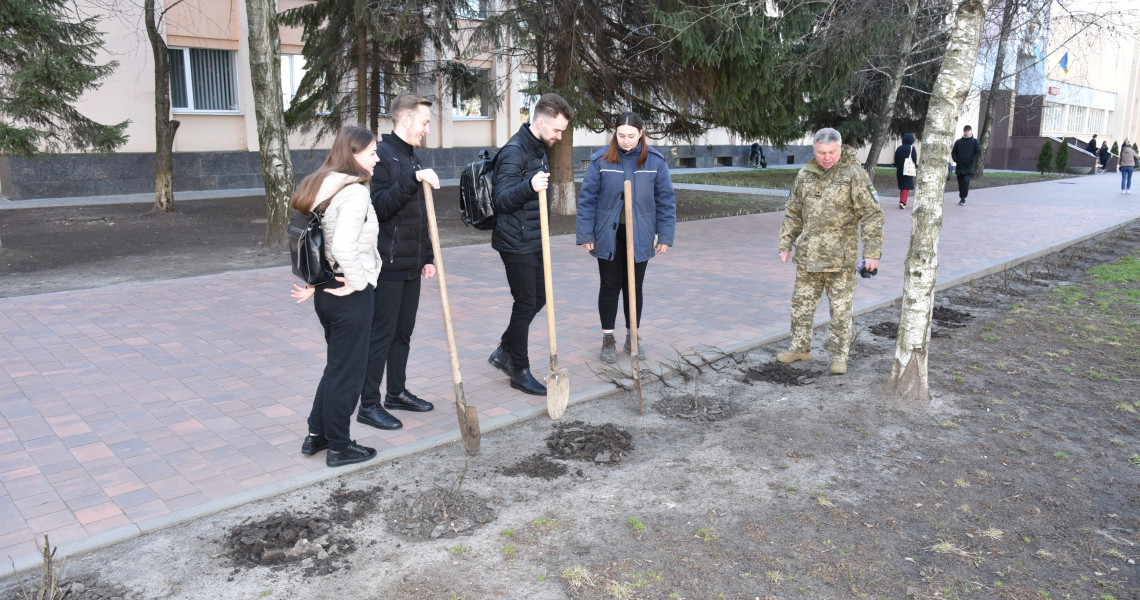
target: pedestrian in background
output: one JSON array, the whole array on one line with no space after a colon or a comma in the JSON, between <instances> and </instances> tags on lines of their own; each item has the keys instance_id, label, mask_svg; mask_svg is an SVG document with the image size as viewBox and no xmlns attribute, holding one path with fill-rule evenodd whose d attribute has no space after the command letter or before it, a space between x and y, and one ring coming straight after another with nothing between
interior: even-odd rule
<instances>
[{"instance_id":1,"label":"pedestrian in background","mask_svg":"<svg viewBox=\"0 0 1140 600\"><path fill-rule=\"evenodd\" d=\"M1119 158L1119 168L1122 180L1121 186L1121 194L1130 194L1132 176L1137 160L1137 153L1129 141L1125 139L1121 147Z\"/></svg>"},{"instance_id":2,"label":"pedestrian in background","mask_svg":"<svg viewBox=\"0 0 1140 600\"><path fill-rule=\"evenodd\" d=\"M900 192L899 209L905 209L907 205L908 193L915 188L915 175L905 175L905 167L906 159L909 157L916 168L918 160L916 149L914 148L915 138L914 134L906 133L902 139L902 144L896 150L894 156L894 163L896 170L896 179L898 188Z\"/></svg>"},{"instance_id":3,"label":"pedestrian in background","mask_svg":"<svg viewBox=\"0 0 1140 600\"><path fill-rule=\"evenodd\" d=\"M1102 142L1102 144L1099 150L1098 154L1100 165L1100 170L1103 174L1107 168L1107 164L1111 157L1111 154L1106 142Z\"/></svg>"},{"instance_id":4,"label":"pedestrian in background","mask_svg":"<svg viewBox=\"0 0 1140 600\"><path fill-rule=\"evenodd\" d=\"M639 327L643 313L643 279L649 259L668 250L674 243L676 212L674 193L666 160L660 152L648 146L641 117L629 111L620 114L610 145L592 155L584 177L578 202L577 221L577 244L585 247L597 260L600 279L598 306L603 338L600 359L610 364L616 361L616 345L614 334L619 295L624 299L623 306L626 328L625 352L631 353L630 310L626 224L632 218L634 235L634 268L637 323ZM624 181L631 181L632 216L624 212ZM639 338L638 359L645 360L645 354Z\"/></svg>"},{"instance_id":5,"label":"pedestrian in background","mask_svg":"<svg viewBox=\"0 0 1140 600\"><path fill-rule=\"evenodd\" d=\"M971 125L965 125L962 137L956 141L953 147L951 157L954 162L960 200L958 204L964 207L969 191L969 187L977 160L981 155L981 146L977 139L973 137Z\"/></svg>"},{"instance_id":6,"label":"pedestrian in background","mask_svg":"<svg viewBox=\"0 0 1140 600\"><path fill-rule=\"evenodd\" d=\"M322 225L326 256L336 275L333 280L316 286L295 286L291 294L300 303L315 295L314 306L327 343L326 365L316 391L308 421L308 433L300 450L308 457L327 448L326 466L334 467L367 461L376 456L376 449L360 446L350 438L350 419L365 378L373 313L374 290L382 265L377 248L378 220L370 201L368 184L377 161L375 137L369 130L349 125L339 132L325 161L315 172L304 178L291 199L290 206L304 214L323 213Z\"/></svg>"},{"instance_id":7,"label":"pedestrian in background","mask_svg":"<svg viewBox=\"0 0 1140 600\"><path fill-rule=\"evenodd\" d=\"M1086 147L1087 151L1095 156L1098 152L1097 140L1097 136L1095 133L1091 138Z\"/></svg>"}]
</instances>

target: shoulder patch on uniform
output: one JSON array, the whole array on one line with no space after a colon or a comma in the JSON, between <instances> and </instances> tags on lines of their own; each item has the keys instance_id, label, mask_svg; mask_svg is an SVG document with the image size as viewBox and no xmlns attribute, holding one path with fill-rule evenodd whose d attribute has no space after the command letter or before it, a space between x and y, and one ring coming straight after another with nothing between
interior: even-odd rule
<instances>
[{"instance_id":1,"label":"shoulder patch on uniform","mask_svg":"<svg viewBox=\"0 0 1140 600\"><path fill-rule=\"evenodd\" d=\"M876 202L880 201L879 197L873 183L868 183L867 187L872 195Z\"/></svg>"}]
</instances>

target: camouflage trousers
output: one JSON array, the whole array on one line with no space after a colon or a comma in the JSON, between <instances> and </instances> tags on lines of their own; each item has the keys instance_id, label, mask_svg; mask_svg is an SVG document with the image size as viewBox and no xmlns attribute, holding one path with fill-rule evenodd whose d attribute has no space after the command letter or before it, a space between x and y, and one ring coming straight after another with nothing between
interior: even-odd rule
<instances>
[{"instance_id":1,"label":"camouflage trousers","mask_svg":"<svg viewBox=\"0 0 1140 600\"><path fill-rule=\"evenodd\" d=\"M841 361L846 362L850 345L853 320L853 296L856 285L856 273L853 268L834 272L810 272L798 267L791 305L791 344L789 350L796 353L810 353L815 312L823 292L827 292L831 319L829 330L828 352L831 362Z\"/></svg>"}]
</instances>

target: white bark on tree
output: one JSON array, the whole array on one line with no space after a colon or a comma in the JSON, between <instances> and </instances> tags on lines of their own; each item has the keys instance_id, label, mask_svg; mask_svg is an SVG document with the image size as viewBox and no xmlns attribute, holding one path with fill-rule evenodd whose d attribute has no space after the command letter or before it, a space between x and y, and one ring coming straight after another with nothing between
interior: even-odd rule
<instances>
[{"instance_id":1,"label":"white bark on tree","mask_svg":"<svg viewBox=\"0 0 1140 600\"><path fill-rule=\"evenodd\" d=\"M889 386L901 399L931 401L928 373L931 325L938 261L938 244L942 222L942 212L948 160L954 139L956 121L971 84L988 0L961 0L957 4L951 36L940 72L934 85L924 128L923 152L918 167L910 244L904 268L904 288L894 361Z\"/></svg>"},{"instance_id":2,"label":"white bark on tree","mask_svg":"<svg viewBox=\"0 0 1140 600\"><path fill-rule=\"evenodd\" d=\"M254 92L254 102L267 208L266 246L271 247L283 245L287 242L286 230L289 216L288 204L294 190L294 176L283 113L284 111L281 84L279 32L275 0L246 0L250 69Z\"/></svg>"}]
</instances>

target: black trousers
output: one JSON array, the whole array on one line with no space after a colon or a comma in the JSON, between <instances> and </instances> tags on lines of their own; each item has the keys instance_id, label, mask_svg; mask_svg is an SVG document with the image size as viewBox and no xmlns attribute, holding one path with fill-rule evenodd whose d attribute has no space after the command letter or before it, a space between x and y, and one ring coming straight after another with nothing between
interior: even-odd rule
<instances>
[{"instance_id":1,"label":"black trousers","mask_svg":"<svg viewBox=\"0 0 1140 600\"><path fill-rule=\"evenodd\" d=\"M327 347L327 362L315 395L308 421L309 432L323 433L327 439L331 450L341 451L350 443L349 433L350 421L367 369L370 327L373 317L374 292L371 286L343 297L336 296L324 292L325 288L342 286L338 281L319 285L314 296L315 311L323 328Z\"/></svg>"},{"instance_id":2,"label":"black trousers","mask_svg":"<svg viewBox=\"0 0 1140 600\"><path fill-rule=\"evenodd\" d=\"M628 272L625 228L620 225L617 231L615 252L613 260L598 259L600 286L598 297L598 307L602 330L613 330L615 326L619 294L626 300L622 304L625 319L626 329L631 327L628 287ZM643 282L648 261L634 264L637 313L637 323L640 328L643 311Z\"/></svg>"},{"instance_id":3,"label":"black trousers","mask_svg":"<svg viewBox=\"0 0 1140 600\"><path fill-rule=\"evenodd\" d=\"M400 280L379 280L376 288L367 365L367 372L360 395L361 405L375 405L382 402L380 388L385 372L387 372L387 393L398 394L406 390L406 369L410 351L410 339L414 329L420 296L421 282L418 274L414 279Z\"/></svg>"},{"instance_id":4,"label":"black trousers","mask_svg":"<svg viewBox=\"0 0 1140 600\"><path fill-rule=\"evenodd\" d=\"M965 199L969 193L969 187L972 176L972 173L968 174L956 173L960 199Z\"/></svg>"},{"instance_id":5,"label":"black trousers","mask_svg":"<svg viewBox=\"0 0 1140 600\"><path fill-rule=\"evenodd\" d=\"M504 264L508 283L514 300L509 323L501 338L501 346L510 354L515 368L529 368L528 347L528 335L530 326L537 313L546 305L545 284L540 253L528 255L516 255L500 252Z\"/></svg>"}]
</instances>

